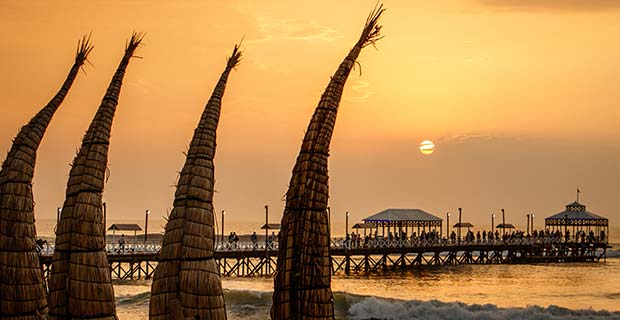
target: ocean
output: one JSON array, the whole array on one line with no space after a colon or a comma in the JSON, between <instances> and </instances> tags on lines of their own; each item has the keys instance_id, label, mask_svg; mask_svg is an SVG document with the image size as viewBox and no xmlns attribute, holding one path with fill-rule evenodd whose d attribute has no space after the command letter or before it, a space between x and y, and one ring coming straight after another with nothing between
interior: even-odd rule
<instances>
[{"instance_id":1,"label":"ocean","mask_svg":"<svg viewBox=\"0 0 620 320\"><path fill-rule=\"evenodd\" d=\"M592 263L518 265L462 265L420 269L414 271L383 276L333 276L332 283L337 319L483 319L616 319L620 320L620 253L616 231L612 228L611 239L613 249L609 250L606 262ZM222 278L229 320L268 319L274 279L267 277ZM147 319L151 280L135 280L131 281L115 281L114 286L117 303L117 311L120 319ZM40 236L53 236L53 221L43 221L36 224ZM248 232L240 224L236 229L240 233ZM159 227L159 222L151 224Z\"/></svg>"}]
</instances>

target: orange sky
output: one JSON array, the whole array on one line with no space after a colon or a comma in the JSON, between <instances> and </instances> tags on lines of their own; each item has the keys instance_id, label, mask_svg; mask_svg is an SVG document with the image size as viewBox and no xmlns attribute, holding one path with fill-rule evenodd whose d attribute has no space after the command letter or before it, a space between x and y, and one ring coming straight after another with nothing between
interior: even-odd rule
<instances>
[{"instance_id":1,"label":"orange sky","mask_svg":"<svg viewBox=\"0 0 620 320\"><path fill-rule=\"evenodd\" d=\"M343 97L330 158L331 205L337 221L348 209L354 221L388 207L418 207L441 216L460 207L472 223L487 223L489 214L505 207L511 220L525 221L525 213L535 212L540 225L544 216L560 211L573 200L576 187L581 188L583 202L592 210L620 222L616 201L620 198L620 95L617 90L620 77L620 5L608 0L505 0L421 1L385 1L384 36L377 49L367 48L360 56L361 69L352 73ZM373 1L209 1L141 1L45 2L0 2L0 55L2 116L0 120L0 150L7 150L16 132L58 89L71 66L77 38L91 31L95 48L90 57L93 65L85 67L54 118L40 148L34 185L37 218L53 218L63 199L70 163L122 54L124 43L134 29L148 33L137 54L145 58L130 62L113 127L109 162L111 175L105 191L109 219L141 218L146 208L159 217L172 205L173 185L198 118L234 44L243 38L244 60L231 75L223 103L216 159L216 210L226 209L231 220L261 221L265 203L273 207L274 222L279 219L290 174L308 120L330 76L358 37ZM416 147L424 138L433 140L438 148L432 156L422 156Z\"/></svg>"}]
</instances>

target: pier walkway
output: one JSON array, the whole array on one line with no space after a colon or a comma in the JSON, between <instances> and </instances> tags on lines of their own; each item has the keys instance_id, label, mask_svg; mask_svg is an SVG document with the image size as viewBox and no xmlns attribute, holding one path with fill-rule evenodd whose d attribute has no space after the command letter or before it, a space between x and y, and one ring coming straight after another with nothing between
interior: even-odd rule
<instances>
[{"instance_id":1,"label":"pier walkway","mask_svg":"<svg viewBox=\"0 0 620 320\"><path fill-rule=\"evenodd\" d=\"M379 274L393 272L401 272L418 268L463 264L516 264L537 263L596 262L606 258L606 249L610 248L606 242L565 242L559 239L541 238L536 239L530 238L484 241L453 241L444 239L423 241L375 239L364 244L340 238L331 240L332 274L358 275ZM219 264L221 275L227 277L272 276L275 272L278 247L277 241L270 242L260 241L258 242L217 242L215 256ZM159 242L126 243L123 249L116 244L108 244L106 248L113 278L118 280L139 279L150 279L157 263L157 254L161 247ZM45 244L41 249L40 262L47 278L51 267L54 244Z\"/></svg>"}]
</instances>

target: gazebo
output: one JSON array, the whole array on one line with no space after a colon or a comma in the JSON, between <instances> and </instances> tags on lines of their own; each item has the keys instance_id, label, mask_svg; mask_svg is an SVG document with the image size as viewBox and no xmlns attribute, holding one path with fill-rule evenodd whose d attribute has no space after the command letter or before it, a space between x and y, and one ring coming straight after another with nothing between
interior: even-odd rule
<instances>
[{"instance_id":1,"label":"gazebo","mask_svg":"<svg viewBox=\"0 0 620 320\"><path fill-rule=\"evenodd\" d=\"M137 231L142 231L142 228L137 224L113 224L106 230L110 231L111 230L113 234L112 233L113 238L112 243L116 243L116 239L115 232L118 231L133 231L134 233L134 243L138 242L137 241Z\"/></svg>"},{"instance_id":2,"label":"gazebo","mask_svg":"<svg viewBox=\"0 0 620 320\"><path fill-rule=\"evenodd\" d=\"M500 223L494 228L498 229L502 229L502 233L506 234L505 229L516 229L514 225L509 223Z\"/></svg>"},{"instance_id":3,"label":"gazebo","mask_svg":"<svg viewBox=\"0 0 620 320\"><path fill-rule=\"evenodd\" d=\"M417 233L419 236L421 230L424 231L429 231L434 230L441 235L442 229L442 219L429 213L419 209L387 209L363 219L364 223L364 229L368 226L376 228L375 232L378 234L379 227L381 227L383 236L385 237L387 228L387 233L394 232L394 234L403 234L408 235L409 227L413 233L414 228L417 228Z\"/></svg>"},{"instance_id":4,"label":"gazebo","mask_svg":"<svg viewBox=\"0 0 620 320\"><path fill-rule=\"evenodd\" d=\"M552 231L559 230L564 234L571 228L572 235L576 236L578 231L584 231L587 235L591 231L593 231L595 235L600 241L605 242L606 238L609 234L609 228L608 219L594 213L586 211L586 206L581 204L578 202L574 202L565 206L567 210L553 215L545 219L545 227Z\"/></svg>"},{"instance_id":5,"label":"gazebo","mask_svg":"<svg viewBox=\"0 0 620 320\"><path fill-rule=\"evenodd\" d=\"M453 228L467 228L469 232L469 229L474 227L471 223L467 222L463 222L461 223L457 223L453 225Z\"/></svg>"},{"instance_id":6,"label":"gazebo","mask_svg":"<svg viewBox=\"0 0 620 320\"><path fill-rule=\"evenodd\" d=\"M281 224L271 223L267 223L269 224L264 224L261 228L261 229L268 230L277 230L281 229Z\"/></svg>"}]
</instances>

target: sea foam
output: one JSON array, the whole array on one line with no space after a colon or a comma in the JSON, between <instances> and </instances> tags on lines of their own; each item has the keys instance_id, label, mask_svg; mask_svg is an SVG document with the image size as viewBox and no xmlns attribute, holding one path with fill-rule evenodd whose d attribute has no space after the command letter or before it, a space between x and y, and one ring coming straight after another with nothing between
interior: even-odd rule
<instances>
[{"instance_id":1,"label":"sea foam","mask_svg":"<svg viewBox=\"0 0 620 320\"><path fill-rule=\"evenodd\" d=\"M411 300L405 301L371 297L354 296L345 294L350 304L344 319L361 320L387 319L394 320L415 319L438 320L492 320L509 319L556 320L588 319L592 320L599 319L620 319L620 312L585 310L573 310L552 305L547 307L531 306L520 308L501 308L492 304L467 304L456 302L443 302L435 300L427 301Z\"/></svg>"},{"instance_id":2,"label":"sea foam","mask_svg":"<svg viewBox=\"0 0 620 320\"><path fill-rule=\"evenodd\" d=\"M352 294L344 292L334 292L334 308L336 319L365 320L397 320L414 319L437 320L507 320L515 319L532 320L620 320L620 312L599 311L591 310L575 310L552 305L547 307L535 306L507 308L503 308L493 304L468 304L457 302L444 302L436 300L425 301L417 300L402 300ZM269 319L269 312L272 302L272 292L266 291L240 290L224 289L226 307L229 320L248 320ZM150 293L146 292L135 295L117 296L117 306L123 314L127 313L131 319L140 319L148 314L148 302Z\"/></svg>"}]
</instances>

